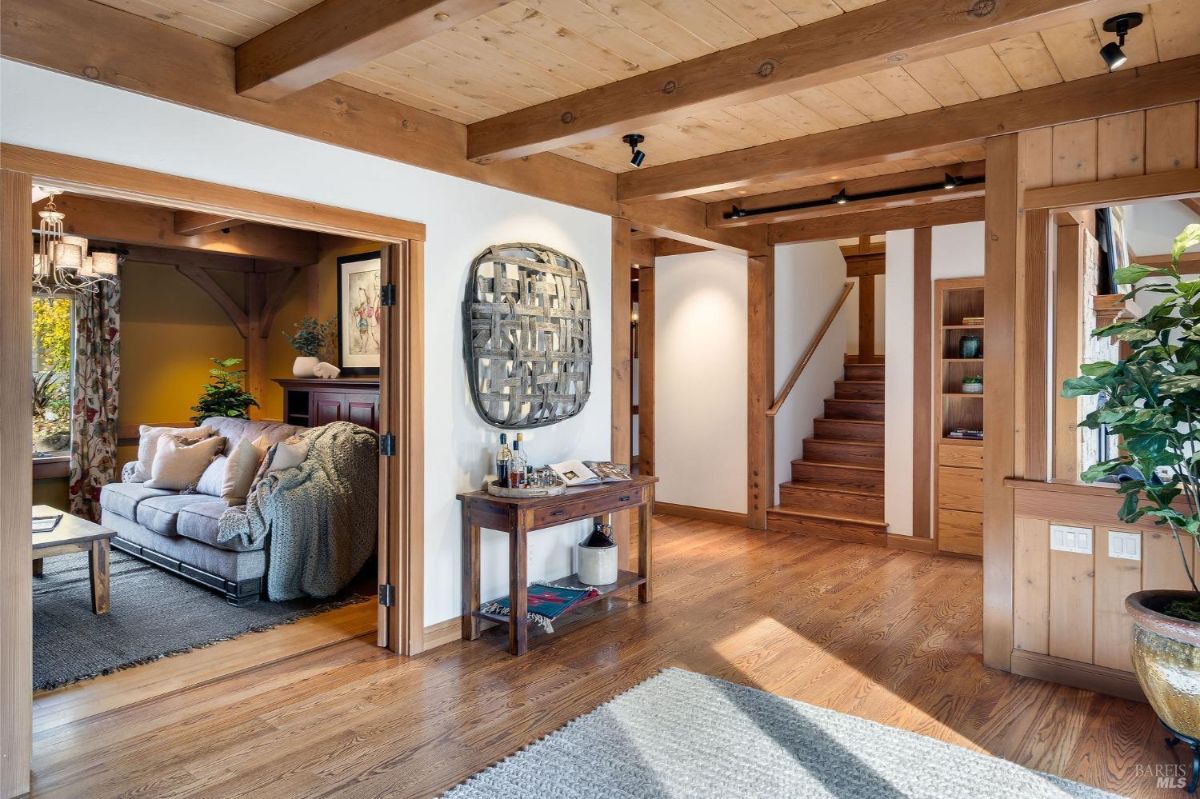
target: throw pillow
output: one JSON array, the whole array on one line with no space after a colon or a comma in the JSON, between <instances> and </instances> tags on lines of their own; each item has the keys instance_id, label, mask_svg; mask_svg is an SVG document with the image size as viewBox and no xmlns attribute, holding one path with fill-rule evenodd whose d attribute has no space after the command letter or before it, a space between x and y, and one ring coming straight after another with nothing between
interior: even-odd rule
<instances>
[{"instance_id":1,"label":"throw pillow","mask_svg":"<svg viewBox=\"0 0 1200 799\"><path fill-rule=\"evenodd\" d=\"M214 431L208 427L183 428L155 427L141 424L139 432L138 457L130 478L127 482L144 482L151 479L153 465L159 441L163 435L180 435L193 442L213 437Z\"/></svg>"},{"instance_id":2,"label":"throw pillow","mask_svg":"<svg viewBox=\"0 0 1200 799\"><path fill-rule=\"evenodd\" d=\"M298 436L294 435L274 445L267 454L254 479L255 484L269 473L297 466L303 463L308 453L309 447L308 442Z\"/></svg>"},{"instance_id":3,"label":"throw pillow","mask_svg":"<svg viewBox=\"0 0 1200 799\"><path fill-rule=\"evenodd\" d=\"M220 455L212 461L198 481L197 492L203 494L216 497L221 496L226 473L226 466L229 459L227 455Z\"/></svg>"},{"instance_id":4,"label":"throw pillow","mask_svg":"<svg viewBox=\"0 0 1200 799\"><path fill-rule=\"evenodd\" d=\"M245 505L250 490L260 466L270 445L264 433L252 442L247 438L242 438L234 448L228 459L219 495L231 506Z\"/></svg>"},{"instance_id":5,"label":"throw pillow","mask_svg":"<svg viewBox=\"0 0 1200 799\"><path fill-rule=\"evenodd\" d=\"M225 437L211 437L195 442L183 436L173 435L163 435L159 439L151 472L151 479L145 482L146 487L177 491L181 491L197 483L214 458L221 453L226 442Z\"/></svg>"}]
</instances>

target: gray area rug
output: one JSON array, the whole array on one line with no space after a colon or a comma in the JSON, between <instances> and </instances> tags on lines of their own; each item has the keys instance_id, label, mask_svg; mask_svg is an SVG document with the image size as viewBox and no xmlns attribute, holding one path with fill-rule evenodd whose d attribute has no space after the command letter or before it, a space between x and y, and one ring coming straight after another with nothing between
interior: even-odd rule
<instances>
[{"instance_id":1,"label":"gray area rug","mask_svg":"<svg viewBox=\"0 0 1200 799\"><path fill-rule=\"evenodd\" d=\"M86 553L44 559L44 576L33 578L33 690L48 689L290 622L309 615L369 598L371 587L361 577L337 597L326 600L298 600L280 603L262 601L240 609L232 606L219 594L113 549L110 574L110 611L100 617L91 612L88 561Z\"/></svg>"},{"instance_id":2,"label":"gray area rug","mask_svg":"<svg viewBox=\"0 0 1200 799\"><path fill-rule=\"evenodd\" d=\"M934 799L1110 797L1114 795L916 734L683 670L668 669L450 790L451 799L547 799L638 797L822 797L884 799L916 797Z\"/></svg>"}]
</instances>

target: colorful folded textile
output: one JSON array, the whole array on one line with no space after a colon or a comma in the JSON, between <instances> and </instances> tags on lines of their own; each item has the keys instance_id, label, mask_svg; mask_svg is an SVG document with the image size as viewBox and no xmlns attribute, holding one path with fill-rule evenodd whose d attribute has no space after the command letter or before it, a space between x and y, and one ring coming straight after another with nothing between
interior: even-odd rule
<instances>
[{"instance_id":1,"label":"colorful folded textile","mask_svg":"<svg viewBox=\"0 0 1200 799\"><path fill-rule=\"evenodd\" d=\"M547 633L553 633L552 621L584 599L598 595L597 589L591 587L585 588L577 588L541 583L532 583L528 590L527 617L529 621L537 624ZM482 604L481 611L506 616L510 615L510 601L507 596Z\"/></svg>"}]
</instances>

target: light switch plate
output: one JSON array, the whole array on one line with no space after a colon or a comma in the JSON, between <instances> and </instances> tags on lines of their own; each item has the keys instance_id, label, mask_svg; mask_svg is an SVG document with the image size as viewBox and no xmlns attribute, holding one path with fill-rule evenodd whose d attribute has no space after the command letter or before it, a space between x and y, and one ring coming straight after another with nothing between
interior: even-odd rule
<instances>
[{"instance_id":1,"label":"light switch plate","mask_svg":"<svg viewBox=\"0 0 1200 799\"><path fill-rule=\"evenodd\" d=\"M1141 559L1141 537L1140 533L1110 530L1108 534L1109 538L1108 551L1109 557L1114 558L1138 561Z\"/></svg>"},{"instance_id":2,"label":"light switch plate","mask_svg":"<svg viewBox=\"0 0 1200 799\"><path fill-rule=\"evenodd\" d=\"M1063 525L1050 525L1051 536L1050 545L1051 550L1083 554L1092 554L1092 528Z\"/></svg>"}]
</instances>

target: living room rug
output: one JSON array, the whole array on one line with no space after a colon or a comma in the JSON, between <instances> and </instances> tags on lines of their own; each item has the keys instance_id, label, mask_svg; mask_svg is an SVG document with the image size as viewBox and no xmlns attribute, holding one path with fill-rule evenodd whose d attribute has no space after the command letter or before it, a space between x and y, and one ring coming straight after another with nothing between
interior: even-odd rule
<instances>
[{"instance_id":1,"label":"living room rug","mask_svg":"<svg viewBox=\"0 0 1200 799\"><path fill-rule=\"evenodd\" d=\"M452 799L610 797L816 797L887 799L918 797L933 799L1109 797L1113 794L916 734L680 669L668 669L467 780L445 795Z\"/></svg>"},{"instance_id":2,"label":"living room rug","mask_svg":"<svg viewBox=\"0 0 1200 799\"><path fill-rule=\"evenodd\" d=\"M83 553L48 558L43 561L43 577L33 577L33 690L45 690L294 621L299 618L370 598L374 580L357 579L338 596L323 600L299 600L277 603L263 601L241 608L230 606L223 596L114 549L110 565L110 611L100 617L91 612L88 556Z\"/></svg>"}]
</instances>

